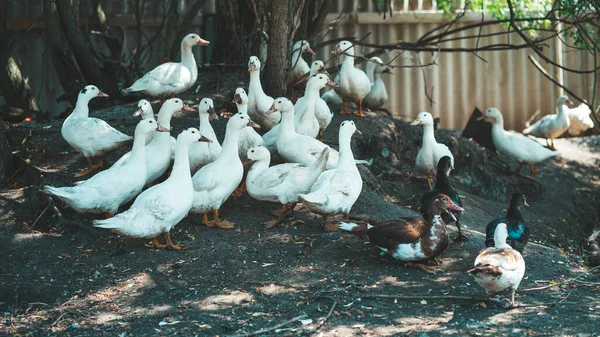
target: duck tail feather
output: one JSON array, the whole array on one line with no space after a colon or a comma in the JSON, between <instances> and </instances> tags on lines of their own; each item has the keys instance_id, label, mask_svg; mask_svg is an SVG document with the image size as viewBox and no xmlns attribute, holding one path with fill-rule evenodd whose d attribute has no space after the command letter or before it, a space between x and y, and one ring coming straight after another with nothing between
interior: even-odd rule
<instances>
[{"instance_id":1,"label":"duck tail feather","mask_svg":"<svg viewBox=\"0 0 600 337\"><path fill-rule=\"evenodd\" d=\"M497 266L487 264L489 265L480 265L467 271L469 273L475 276L491 276L495 277L501 275L502 273L501 269Z\"/></svg>"},{"instance_id":2,"label":"duck tail feather","mask_svg":"<svg viewBox=\"0 0 600 337\"><path fill-rule=\"evenodd\" d=\"M341 230L346 231L358 236L367 236L367 233L368 229L372 228L373 226L365 222L342 222L337 226Z\"/></svg>"}]
</instances>

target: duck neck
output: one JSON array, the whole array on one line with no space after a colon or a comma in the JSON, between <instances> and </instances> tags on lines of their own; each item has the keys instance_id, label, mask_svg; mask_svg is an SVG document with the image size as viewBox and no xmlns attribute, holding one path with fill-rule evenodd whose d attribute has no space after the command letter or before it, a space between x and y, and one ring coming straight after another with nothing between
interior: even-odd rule
<instances>
[{"instance_id":1,"label":"duck neck","mask_svg":"<svg viewBox=\"0 0 600 337\"><path fill-rule=\"evenodd\" d=\"M189 185L191 185L191 172L189 166L189 156L188 152L190 144L185 144L181 142L177 142L175 150L175 157L172 171L170 177L167 179L184 179L190 181Z\"/></svg>"},{"instance_id":2,"label":"duck neck","mask_svg":"<svg viewBox=\"0 0 600 337\"><path fill-rule=\"evenodd\" d=\"M238 113L242 113L247 114L247 103L235 103L237 108Z\"/></svg>"},{"instance_id":3,"label":"duck neck","mask_svg":"<svg viewBox=\"0 0 600 337\"><path fill-rule=\"evenodd\" d=\"M340 133L339 138L339 151L338 168L343 168L351 170L358 172L351 147L351 135L347 135L343 133Z\"/></svg>"},{"instance_id":4,"label":"duck neck","mask_svg":"<svg viewBox=\"0 0 600 337\"><path fill-rule=\"evenodd\" d=\"M505 130L504 129L504 125L502 116L497 118L495 118L495 120L492 126L492 135L496 134L494 135L502 136Z\"/></svg>"},{"instance_id":5,"label":"duck neck","mask_svg":"<svg viewBox=\"0 0 600 337\"><path fill-rule=\"evenodd\" d=\"M134 139L130 158L128 162L143 162L145 159L145 143L148 133L137 130L134 134Z\"/></svg>"},{"instance_id":6,"label":"duck neck","mask_svg":"<svg viewBox=\"0 0 600 337\"><path fill-rule=\"evenodd\" d=\"M302 57L302 50L300 47L293 52L292 59L292 67L296 68L301 66L303 62L305 65L306 63Z\"/></svg>"},{"instance_id":7,"label":"duck neck","mask_svg":"<svg viewBox=\"0 0 600 337\"><path fill-rule=\"evenodd\" d=\"M200 121L199 128L200 133L212 141L215 142L217 141L215 132L211 125L209 120L210 118L208 114L209 113L200 113L199 116Z\"/></svg>"},{"instance_id":8,"label":"duck neck","mask_svg":"<svg viewBox=\"0 0 600 337\"><path fill-rule=\"evenodd\" d=\"M256 178L269 167L270 163L270 158L266 158L266 159L259 160L254 162L254 163L248 172L247 177L247 179L253 180Z\"/></svg>"},{"instance_id":9,"label":"duck neck","mask_svg":"<svg viewBox=\"0 0 600 337\"><path fill-rule=\"evenodd\" d=\"M437 170L436 182L435 183L435 188L443 190L452 189L452 186L448 175L447 174L446 170Z\"/></svg>"},{"instance_id":10,"label":"duck neck","mask_svg":"<svg viewBox=\"0 0 600 337\"><path fill-rule=\"evenodd\" d=\"M159 112L157 121L159 125L165 128L170 130L171 126L170 127L170 123L173 113L174 112L160 111Z\"/></svg>"},{"instance_id":11,"label":"duck neck","mask_svg":"<svg viewBox=\"0 0 600 337\"><path fill-rule=\"evenodd\" d=\"M86 97L81 97L83 98L78 98L74 109L69 117L81 118L85 118L89 117L89 107L88 105L90 100Z\"/></svg>"},{"instance_id":12,"label":"duck neck","mask_svg":"<svg viewBox=\"0 0 600 337\"><path fill-rule=\"evenodd\" d=\"M354 47L352 47L342 53L345 55L342 65L343 63L343 66L352 67L354 67Z\"/></svg>"},{"instance_id":13,"label":"duck neck","mask_svg":"<svg viewBox=\"0 0 600 337\"><path fill-rule=\"evenodd\" d=\"M215 160L231 160L232 157L239 159L238 147L238 143L240 130L226 130L226 132L221 151L218 158Z\"/></svg>"},{"instance_id":14,"label":"duck neck","mask_svg":"<svg viewBox=\"0 0 600 337\"><path fill-rule=\"evenodd\" d=\"M258 70L254 70L256 71L251 71L250 74L249 91L253 92L256 95L264 95L264 92L260 82L260 71Z\"/></svg>"},{"instance_id":15,"label":"duck neck","mask_svg":"<svg viewBox=\"0 0 600 337\"><path fill-rule=\"evenodd\" d=\"M523 220L523 216L520 210L519 206L514 206L512 205L508 208L506 218L510 218L518 220Z\"/></svg>"},{"instance_id":16,"label":"duck neck","mask_svg":"<svg viewBox=\"0 0 600 337\"><path fill-rule=\"evenodd\" d=\"M192 78L197 78L198 70L197 65L195 61L195 58L192 51L192 47L188 46L187 46L182 43L181 48L181 58L182 58L181 62L185 67L189 69L192 74Z\"/></svg>"},{"instance_id":17,"label":"duck neck","mask_svg":"<svg viewBox=\"0 0 600 337\"><path fill-rule=\"evenodd\" d=\"M565 109L564 108L564 104L558 104L557 111L558 109L558 118L565 121L569 119L568 115Z\"/></svg>"},{"instance_id":18,"label":"duck neck","mask_svg":"<svg viewBox=\"0 0 600 337\"><path fill-rule=\"evenodd\" d=\"M423 128L423 134L422 145L423 147L427 145L428 144L436 143L436 142L434 134L434 129L433 125L424 125Z\"/></svg>"},{"instance_id":19,"label":"duck neck","mask_svg":"<svg viewBox=\"0 0 600 337\"><path fill-rule=\"evenodd\" d=\"M302 116L302 120L310 120L315 118L314 112L317 98L319 97L319 90L321 90L313 86L307 86L306 90L305 91L305 105L306 109L303 114Z\"/></svg>"},{"instance_id":20,"label":"duck neck","mask_svg":"<svg viewBox=\"0 0 600 337\"><path fill-rule=\"evenodd\" d=\"M496 231L494 234L494 247L497 248L512 248L506 241L507 237L507 233L506 232Z\"/></svg>"},{"instance_id":21,"label":"duck neck","mask_svg":"<svg viewBox=\"0 0 600 337\"><path fill-rule=\"evenodd\" d=\"M284 134L288 135L295 134L296 132L294 126L294 118L293 114L290 110L289 112L283 112L281 113L280 130L279 134L282 135Z\"/></svg>"}]
</instances>

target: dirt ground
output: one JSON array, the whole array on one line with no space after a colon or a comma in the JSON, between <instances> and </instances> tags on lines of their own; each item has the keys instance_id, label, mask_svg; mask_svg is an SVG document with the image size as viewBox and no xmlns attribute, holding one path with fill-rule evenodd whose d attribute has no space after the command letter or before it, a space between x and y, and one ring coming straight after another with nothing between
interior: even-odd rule
<instances>
[{"instance_id":1,"label":"dirt ground","mask_svg":"<svg viewBox=\"0 0 600 337\"><path fill-rule=\"evenodd\" d=\"M539 165L538 184L505 171L495 165L494 157L455 131L438 130L437 137L451 146L458 163L451 179L463 197L466 211L462 218L469 241L450 244L435 275L403 267L402 263L380 257L377 248L360 238L339 232L323 233L320 219L298 206L294 217L282 226L268 230L259 222L271 219L269 211L278 206L253 200L246 195L226 201L221 215L237 224L234 230L210 229L200 225L201 218L190 215L173 229L173 239L187 248L181 251L163 251L147 247L148 241L122 238L109 232L90 228L94 216L78 214L59 201L53 202L38 191L43 184L60 186L73 184L72 174L86 163L60 136L61 119L48 123L13 124L9 137L16 154L27 161L0 190L1 251L0 272L0 334L16 336L232 336L255 332L259 336L443 336L526 336L600 336L600 273L585 266L584 258L576 252L582 232L589 231L596 224L600 202L600 136L557 140L556 144L562 155ZM421 133L420 129L381 114L367 118L336 116L324 139L337 147L337 127L343 119L353 119L364 135L354 137L353 146L358 158L374 158L373 166L360 168L366 185L351 213L353 217L383 219L419 214L413 211L427 186L424 179L412 171ZM526 192L530 206L522 211L533 233L525 252L527 271L517 296L520 306L512 309L482 299L483 291L466 272L482 247L486 222L506 212L507 200L516 189ZM134 103L104 109L92 113L131 135L138 119L132 117ZM236 77L202 84L200 92L219 92L214 97L217 110L235 111L230 101L236 85L244 83ZM172 125L176 133L189 126L197 126L197 116L187 114L174 117ZM218 137L222 140L226 117L213 122ZM115 161L128 149L121 149L106 157L107 165ZM455 226L450 226L452 238L456 235ZM195 99L203 95L189 95L184 98Z\"/></svg>"}]
</instances>

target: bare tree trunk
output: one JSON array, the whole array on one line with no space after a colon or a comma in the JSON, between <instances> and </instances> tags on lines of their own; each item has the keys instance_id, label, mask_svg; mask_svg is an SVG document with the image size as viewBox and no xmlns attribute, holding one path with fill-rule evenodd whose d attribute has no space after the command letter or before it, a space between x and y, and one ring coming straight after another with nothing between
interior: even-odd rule
<instances>
[{"instance_id":1,"label":"bare tree trunk","mask_svg":"<svg viewBox=\"0 0 600 337\"><path fill-rule=\"evenodd\" d=\"M277 97L285 95L287 86L286 86L289 73L289 51L291 43L289 40L290 31L292 23L290 19L290 2L281 0L272 0L270 8L268 35L269 36L268 47L268 55L266 64L264 69L265 73L263 83L265 92L273 97Z\"/></svg>"},{"instance_id":2,"label":"bare tree trunk","mask_svg":"<svg viewBox=\"0 0 600 337\"><path fill-rule=\"evenodd\" d=\"M246 64L250 55L260 56L260 47L263 36L263 30L264 21L262 23L264 0L220 0L216 2L216 30L217 34L213 54L213 63Z\"/></svg>"},{"instance_id":3,"label":"bare tree trunk","mask_svg":"<svg viewBox=\"0 0 600 337\"><path fill-rule=\"evenodd\" d=\"M28 79L24 78L18 65L10 54L10 44L7 33L7 16L8 0L0 0L0 8L6 9L0 15L0 90L9 106L15 107L23 110L23 114L18 116L19 118L39 112L39 108L35 99L32 94Z\"/></svg>"},{"instance_id":4,"label":"bare tree trunk","mask_svg":"<svg viewBox=\"0 0 600 337\"><path fill-rule=\"evenodd\" d=\"M87 82L95 85L101 88L101 90L106 91L110 94L115 94L119 95L119 91L115 82L107 80L103 70L95 59L95 54L79 26L77 16L77 9L72 4L71 0L56 0L58 14L65 34L68 40L80 70Z\"/></svg>"},{"instance_id":5,"label":"bare tree trunk","mask_svg":"<svg viewBox=\"0 0 600 337\"><path fill-rule=\"evenodd\" d=\"M169 56L171 60L175 60L180 53L181 41L186 34L191 33L190 30L193 23L194 18L198 15L200 11L209 0L197 0L190 4L187 9L185 14L184 14L182 22L178 29L174 40L171 46Z\"/></svg>"},{"instance_id":6,"label":"bare tree trunk","mask_svg":"<svg viewBox=\"0 0 600 337\"><path fill-rule=\"evenodd\" d=\"M44 14L44 22L47 28L44 30L46 46L51 55L55 70L62 87L68 97L72 97L73 106L76 98L76 94L82 88L84 81L74 61L69 45L68 41L63 33L58 16L55 0L44 0L43 4Z\"/></svg>"},{"instance_id":7,"label":"bare tree trunk","mask_svg":"<svg viewBox=\"0 0 600 337\"><path fill-rule=\"evenodd\" d=\"M4 182L12 171L13 165L12 152L8 142L5 136L5 132L8 130L9 126L5 122L0 119L0 183Z\"/></svg>"}]
</instances>

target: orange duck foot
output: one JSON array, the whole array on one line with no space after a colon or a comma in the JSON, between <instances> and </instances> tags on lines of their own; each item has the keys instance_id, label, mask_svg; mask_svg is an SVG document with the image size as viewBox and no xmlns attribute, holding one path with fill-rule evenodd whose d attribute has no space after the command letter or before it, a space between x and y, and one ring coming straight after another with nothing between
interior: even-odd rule
<instances>
[{"instance_id":1,"label":"orange duck foot","mask_svg":"<svg viewBox=\"0 0 600 337\"><path fill-rule=\"evenodd\" d=\"M437 273L437 269L432 267L426 266L421 263L413 262L406 262L405 265L406 268L416 268L428 273L433 274Z\"/></svg>"},{"instance_id":2,"label":"orange duck foot","mask_svg":"<svg viewBox=\"0 0 600 337\"><path fill-rule=\"evenodd\" d=\"M154 247L154 248L161 249L166 249L167 247L167 245L165 244L160 244L157 239L158 238L154 238L152 239L152 243Z\"/></svg>"},{"instance_id":3,"label":"orange duck foot","mask_svg":"<svg viewBox=\"0 0 600 337\"><path fill-rule=\"evenodd\" d=\"M323 226L325 232L334 232L339 230L338 225L335 223L331 223L325 222Z\"/></svg>"},{"instance_id":4,"label":"orange duck foot","mask_svg":"<svg viewBox=\"0 0 600 337\"><path fill-rule=\"evenodd\" d=\"M174 244L171 239L170 232L169 232L164 233L164 234L166 242L166 247L169 249L176 250L180 250L182 249L181 245L177 244Z\"/></svg>"},{"instance_id":5,"label":"orange duck foot","mask_svg":"<svg viewBox=\"0 0 600 337\"><path fill-rule=\"evenodd\" d=\"M275 218L265 222L263 222L261 223L266 226L264 227L268 229L275 227L283 222L282 221L280 218L275 219Z\"/></svg>"},{"instance_id":6,"label":"orange duck foot","mask_svg":"<svg viewBox=\"0 0 600 337\"><path fill-rule=\"evenodd\" d=\"M241 181L243 182L233 191L231 195L237 198L238 197L242 196L246 191L245 181Z\"/></svg>"}]
</instances>

